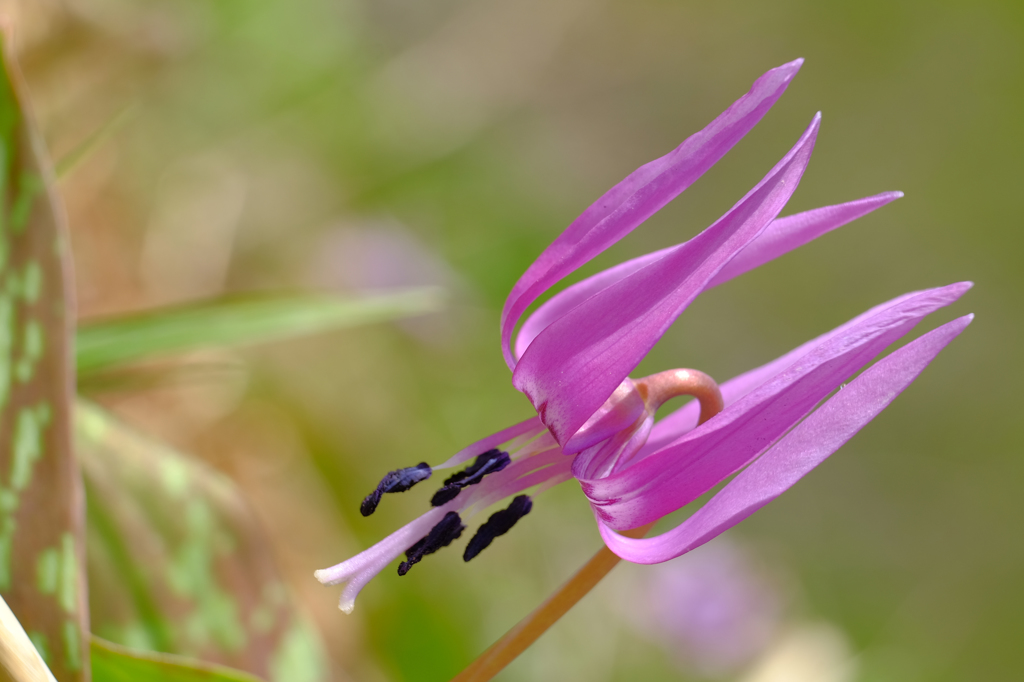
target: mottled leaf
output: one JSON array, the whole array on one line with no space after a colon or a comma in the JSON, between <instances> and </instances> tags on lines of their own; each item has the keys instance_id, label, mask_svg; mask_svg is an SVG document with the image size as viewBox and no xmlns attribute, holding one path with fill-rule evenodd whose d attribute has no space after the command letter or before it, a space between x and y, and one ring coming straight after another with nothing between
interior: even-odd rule
<instances>
[{"instance_id":1,"label":"mottled leaf","mask_svg":"<svg viewBox=\"0 0 1024 682\"><path fill-rule=\"evenodd\" d=\"M245 672L180 656L134 650L93 636L91 650L93 682L261 682L259 678Z\"/></svg>"},{"instance_id":2,"label":"mottled leaf","mask_svg":"<svg viewBox=\"0 0 1024 682\"><path fill-rule=\"evenodd\" d=\"M80 481L70 444L70 416L73 374L70 352L72 314L67 293L66 243L63 215L54 195L52 171L27 115L20 78L4 38L4 66L0 82L0 592L60 682L88 680L87 615L83 566L84 552Z\"/></svg>"},{"instance_id":3,"label":"mottled leaf","mask_svg":"<svg viewBox=\"0 0 1024 682\"><path fill-rule=\"evenodd\" d=\"M248 345L304 335L331 329L356 326L429 312L437 309L441 301L440 292L433 288L418 288L355 298L344 298L320 295L228 300L182 306L86 324L79 328L76 354L78 371L81 376L126 363L201 348Z\"/></svg>"},{"instance_id":4,"label":"mottled leaf","mask_svg":"<svg viewBox=\"0 0 1024 682\"><path fill-rule=\"evenodd\" d=\"M87 506L89 590L93 629L98 636L132 648L183 655L251 672L274 682L315 682L326 677L326 665L321 643L292 602L271 558L268 544L231 480L202 463L129 429L96 406L80 401L76 410L76 440L85 481Z\"/></svg>"}]
</instances>

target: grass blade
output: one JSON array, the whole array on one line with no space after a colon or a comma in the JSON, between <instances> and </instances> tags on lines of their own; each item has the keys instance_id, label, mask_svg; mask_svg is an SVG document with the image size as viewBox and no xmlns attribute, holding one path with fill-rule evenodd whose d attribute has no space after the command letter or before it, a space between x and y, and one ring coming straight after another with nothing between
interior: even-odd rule
<instances>
[{"instance_id":1,"label":"grass blade","mask_svg":"<svg viewBox=\"0 0 1024 682\"><path fill-rule=\"evenodd\" d=\"M115 319L84 324L78 330L76 355L79 377L137 361L202 348L251 345L427 313L439 309L442 299L437 288L419 288L352 298L316 295L214 301L147 312Z\"/></svg>"}]
</instances>

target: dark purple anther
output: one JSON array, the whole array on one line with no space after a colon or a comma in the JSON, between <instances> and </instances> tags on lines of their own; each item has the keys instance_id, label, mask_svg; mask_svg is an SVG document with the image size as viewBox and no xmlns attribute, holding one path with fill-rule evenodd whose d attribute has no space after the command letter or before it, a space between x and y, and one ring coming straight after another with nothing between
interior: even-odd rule
<instances>
[{"instance_id":1,"label":"dark purple anther","mask_svg":"<svg viewBox=\"0 0 1024 682\"><path fill-rule=\"evenodd\" d=\"M405 552L407 560L400 563L398 570L399 576L404 576L414 564L418 563L425 555L431 554L448 545L453 541L461 536L466 527L462 523L459 514L455 512L448 512L439 523L434 526L428 534L413 545Z\"/></svg>"},{"instance_id":2,"label":"dark purple anther","mask_svg":"<svg viewBox=\"0 0 1024 682\"><path fill-rule=\"evenodd\" d=\"M372 514L379 504L382 494L389 493L404 492L416 484L430 477L432 473L431 467L423 462L415 466L392 471L385 475L374 491L363 500L360 510L364 517Z\"/></svg>"},{"instance_id":3,"label":"dark purple anther","mask_svg":"<svg viewBox=\"0 0 1024 682\"><path fill-rule=\"evenodd\" d=\"M495 537L505 534L514 526L516 522L530 512L532 508L532 500L526 495L519 495L513 499L509 507L493 514L488 519L478 530L468 544L464 554L464 561L468 562L489 546Z\"/></svg>"},{"instance_id":4,"label":"dark purple anther","mask_svg":"<svg viewBox=\"0 0 1024 682\"><path fill-rule=\"evenodd\" d=\"M509 453L496 449L492 449L476 457L474 463L462 471L455 473L445 481L445 486L438 490L432 498L431 503L434 507L440 506L452 500L458 495L462 488L479 483L485 475L498 472L502 470L511 463Z\"/></svg>"}]
</instances>

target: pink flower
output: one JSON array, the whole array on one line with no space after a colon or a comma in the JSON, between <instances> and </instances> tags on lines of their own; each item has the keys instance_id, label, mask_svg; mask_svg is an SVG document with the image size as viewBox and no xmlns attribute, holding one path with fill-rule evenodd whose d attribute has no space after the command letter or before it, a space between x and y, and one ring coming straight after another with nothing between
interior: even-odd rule
<instances>
[{"instance_id":1,"label":"pink flower","mask_svg":"<svg viewBox=\"0 0 1024 682\"><path fill-rule=\"evenodd\" d=\"M798 60L769 71L718 118L667 155L638 168L585 211L534 262L510 291L501 318L502 351L513 374L513 384L529 398L538 416L477 442L437 467L424 464L390 473L364 503L364 515L373 511L383 493L404 491L439 469L455 467L475 458L472 466L448 479L433 498L434 508L359 555L315 575L324 584L346 583L339 606L350 612L357 594L370 578L405 552L402 574L423 557L460 537L464 519L501 500L517 494L510 507L491 516L468 544L467 562L532 508L526 489L535 493L573 477L580 481L608 548L626 560L646 564L662 562L692 550L736 524L792 486L883 410L972 319L967 315L923 335L851 378L929 313L958 299L972 285L963 283L906 294L874 308L776 360L718 385L696 370L672 370L634 381L628 376L685 308L703 291L731 279L902 196L898 191L778 218L806 169L820 124L817 114L795 145L751 191L715 223L687 242L620 264L563 290L542 305L513 333L524 311L553 285L619 240L693 183L753 127L781 95L803 62ZM674 529L649 539L633 539L616 532L648 524L686 505L734 474L734 478L697 512ZM655 423L654 414L662 402L680 393L700 397Z\"/></svg>"}]
</instances>

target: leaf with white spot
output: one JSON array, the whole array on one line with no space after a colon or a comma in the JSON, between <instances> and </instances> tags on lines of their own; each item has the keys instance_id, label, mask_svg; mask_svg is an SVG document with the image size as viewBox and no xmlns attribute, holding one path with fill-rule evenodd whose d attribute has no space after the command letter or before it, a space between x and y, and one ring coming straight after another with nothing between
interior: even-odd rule
<instances>
[{"instance_id":1,"label":"leaf with white spot","mask_svg":"<svg viewBox=\"0 0 1024 682\"><path fill-rule=\"evenodd\" d=\"M261 297L214 300L160 309L84 324L78 330L76 354L79 378L131 363L198 349L248 346L429 313L439 309L443 299L438 288L423 287L347 298L323 295Z\"/></svg>"},{"instance_id":2,"label":"leaf with white spot","mask_svg":"<svg viewBox=\"0 0 1024 682\"><path fill-rule=\"evenodd\" d=\"M70 414L72 394L71 329L72 320L63 215L55 194L52 170L26 111L20 77L4 37L3 71L0 75L0 592L60 682L88 681L88 620L84 573L84 542L81 483L70 445Z\"/></svg>"},{"instance_id":3,"label":"leaf with white spot","mask_svg":"<svg viewBox=\"0 0 1024 682\"><path fill-rule=\"evenodd\" d=\"M204 464L128 428L97 407L81 400L76 409L76 442L84 474L87 502L89 590L93 629L98 636L132 648L183 655L247 671L275 682L318 682L326 678L326 661L319 638L292 602L271 558L269 545L231 480Z\"/></svg>"}]
</instances>

